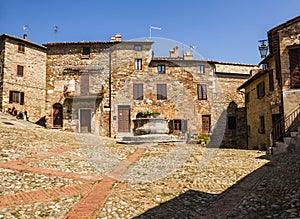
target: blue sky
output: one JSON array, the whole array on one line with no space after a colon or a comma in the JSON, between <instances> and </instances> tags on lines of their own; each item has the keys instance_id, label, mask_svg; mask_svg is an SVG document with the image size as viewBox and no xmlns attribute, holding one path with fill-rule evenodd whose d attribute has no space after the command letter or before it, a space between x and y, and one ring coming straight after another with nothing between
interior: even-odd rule
<instances>
[{"instance_id":1,"label":"blue sky","mask_svg":"<svg viewBox=\"0 0 300 219\"><path fill-rule=\"evenodd\" d=\"M44 1L28 0L24 1L14 0L0 0L0 34L6 33L21 37L23 33L23 25L29 25L28 38L33 41L39 43L58 41L109 41L111 36L117 33L122 33L124 41L144 37L149 37L149 25L161 27L161 31L153 29L152 36L175 40L184 44L197 46L197 52L206 59L221 61L257 64L260 60L257 40L266 39L268 30L290 19L300 15L300 0L206 0L187 0L183 1L175 0L154 0L150 1L136 0L86 0L78 1L50 0ZM55 36L53 29L54 24L58 26L58 32Z\"/></svg>"}]
</instances>

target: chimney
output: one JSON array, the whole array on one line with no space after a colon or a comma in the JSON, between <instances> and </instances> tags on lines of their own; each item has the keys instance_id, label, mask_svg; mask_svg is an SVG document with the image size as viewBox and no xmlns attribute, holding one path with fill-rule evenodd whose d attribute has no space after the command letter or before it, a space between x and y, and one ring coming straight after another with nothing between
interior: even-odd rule
<instances>
[{"instance_id":1,"label":"chimney","mask_svg":"<svg viewBox=\"0 0 300 219\"><path fill-rule=\"evenodd\" d=\"M24 34L23 36L23 40L24 38L26 41L27 37L27 34Z\"/></svg>"},{"instance_id":2,"label":"chimney","mask_svg":"<svg viewBox=\"0 0 300 219\"><path fill-rule=\"evenodd\" d=\"M184 51L183 58L185 60L193 60L193 52L189 51L185 52Z\"/></svg>"},{"instance_id":3,"label":"chimney","mask_svg":"<svg viewBox=\"0 0 300 219\"><path fill-rule=\"evenodd\" d=\"M178 58L179 57L178 52L178 46L176 46L171 50L169 51L170 57L171 58Z\"/></svg>"},{"instance_id":4,"label":"chimney","mask_svg":"<svg viewBox=\"0 0 300 219\"><path fill-rule=\"evenodd\" d=\"M115 36L111 36L111 38L110 42L115 42L116 40Z\"/></svg>"},{"instance_id":5,"label":"chimney","mask_svg":"<svg viewBox=\"0 0 300 219\"><path fill-rule=\"evenodd\" d=\"M115 41L117 42L121 42L122 40L122 35L120 34L116 34L115 37Z\"/></svg>"}]
</instances>

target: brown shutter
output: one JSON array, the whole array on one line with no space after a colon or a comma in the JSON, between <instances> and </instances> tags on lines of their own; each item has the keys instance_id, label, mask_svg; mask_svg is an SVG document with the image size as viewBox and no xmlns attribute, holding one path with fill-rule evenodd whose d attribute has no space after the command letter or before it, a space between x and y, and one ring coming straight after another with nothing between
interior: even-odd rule
<instances>
[{"instance_id":1,"label":"brown shutter","mask_svg":"<svg viewBox=\"0 0 300 219\"><path fill-rule=\"evenodd\" d=\"M207 91L206 84L199 84L198 87L198 99L201 100L206 100L207 98Z\"/></svg>"},{"instance_id":2,"label":"brown shutter","mask_svg":"<svg viewBox=\"0 0 300 219\"><path fill-rule=\"evenodd\" d=\"M268 72L269 78L269 91L274 91L274 81L273 70L271 70Z\"/></svg>"},{"instance_id":3,"label":"brown shutter","mask_svg":"<svg viewBox=\"0 0 300 219\"><path fill-rule=\"evenodd\" d=\"M13 103L13 91L9 91L9 103Z\"/></svg>"},{"instance_id":4,"label":"brown shutter","mask_svg":"<svg viewBox=\"0 0 300 219\"><path fill-rule=\"evenodd\" d=\"M24 105L24 92L21 92L20 95L20 105Z\"/></svg>"},{"instance_id":5,"label":"brown shutter","mask_svg":"<svg viewBox=\"0 0 300 219\"><path fill-rule=\"evenodd\" d=\"M290 69L290 83L291 83L290 87L293 88L300 88L300 48L296 48L298 49L290 49L289 51Z\"/></svg>"},{"instance_id":6,"label":"brown shutter","mask_svg":"<svg viewBox=\"0 0 300 219\"><path fill-rule=\"evenodd\" d=\"M167 98L167 85L165 84L157 84L157 99L160 100L166 100Z\"/></svg>"},{"instance_id":7,"label":"brown shutter","mask_svg":"<svg viewBox=\"0 0 300 219\"><path fill-rule=\"evenodd\" d=\"M80 77L80 95L88 95L89 93L89 75L87 74L82 74Z\"/></svg>"},{"instance_id":8,"label":"brown shutter","mask_svg":"<svg viewBox=\"0 0 300 219\"><path fill-rule=\"evenodd\" d=\"M134 100L143 100L143 84L134 84L133 87L133 96Z\"/></svg>"}]
</instances>

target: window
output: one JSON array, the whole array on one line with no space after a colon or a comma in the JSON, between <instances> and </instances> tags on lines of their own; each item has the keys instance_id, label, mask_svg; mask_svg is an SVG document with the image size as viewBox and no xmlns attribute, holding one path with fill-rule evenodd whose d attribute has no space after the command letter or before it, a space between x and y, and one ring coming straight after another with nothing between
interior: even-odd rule
<instances>
[{"instance_id":1,"label":"window","mask_svg":"<svg viewBox=\"0 0 300 219\"><path fill-rule=\"evenodd\" d=\"M137 51L141 51L142 50L142 46L140 45L134 45L134 50Z\"/></svg>"},{"instance_id":2,"label":"window","mask_svg":"<svg viewBox=\"0 0 300 219\"><path fill-rule=\"evenodd\" d=\"M274 81L273 70L271 70L268 72L269 80L269 91L274 91Z\"/></svg>"},{"instance_id":3,"label":"window","mask_svg":"<svg viewBox=\"0 0 300 219\"><path fill-rule=\"evenodd\" d=\"M19 103L20 105L24 105L24 92L14 91L9 91L9 103Z\"/></svg>"},{"instance_id":4,"label":"window","mask_svg":"<svg viewBox=\"0 0 300 219\"><path fill-rule=\"evenodd\" d=\"M297 49L290 49L289 52L290 70L290 87L293 88L300 88L300 48L295 48Z\"/></svg>"},{"instance_id":5,"label":"window","mask_svg":"<svg viewBox=\"0 0 300 219\"><path fill-rule=\"evenodd\" d=\"M234 116L228 116L228 129L231 130L235 130L237 125L236 122L236 117Z\"/></svg>"},{"instance_id":6,"label":"window","mask_svg":"<svg viewBox=\"0 0 300 219\"><path fill-rule=\"evenodd\" d=\"M143 100L143 84L133 84L133 99L136 100Z\"/></svg>"},{"instance_id":7,"label":"window","mask_svg":"<svg viewBox=\"0 0 300 219\"><path fill-rule=\"evenodd\" d=\"M198 73L203 74L204 74L205 70L205 69L204 65L198 65Z\"/></svg>"},{"instance_id":8,"label":"window","mask_svg":"<svg viewBox=\"0 0 300 219\"><path fill-rule=\"evenodd\" d=\"M170 120L169 126L171 126L170 129L174 131L177 130L177 131L181 131L182 133L186 133L187 131L187 120L179 119L173 119L175 120Z\"/></svg>"},{"instance_id":9,"label":"window","mask_svg":"<svg viewBox=\"0 0 300 219\"><path fill-rule=\"evenodd\" d=\"M90 47L83 47L82 50L82 58L89 58L90 56Z\"/></svg>"},{"instance_id":10,"label":"window","mask_svg":"<svg viewBox=\"0 0 300 219\"><path fill-rule=\"evenodd\" d=\"M165 65L158 65L157 67L158 73L165 73Z\"/></svg>"},{"instance_id":11,"label":"window","mask_svg":"<svg viewBox=\"0 0 300 219\"><path fill-rule=\"evenodd\" d=\"M18 46L18 52L20 52L24 53L25 51L25 44L19 43Z\"/></svg>"},{"instance_id":12,"label":"window","mask_svg":"<svg viewBox=\"0 0 300 219\"><path fill-rule=\"evenodd\" d=\"M207 100L207 89L206 84L198 84L198 100Z\"/></svg>"},{"instance_id":13,"label":"window","mask_svg":"<svg viewBox=\"0 0 300 219\"><path fill-rule=\"evenodd\" d=\"M265 84L266 83L262 82L258 84L257 87L257 98L260 99L264 97L265 95Z\"/></svg>"},{"instance_id":14,"label":"window","mask_svg":"<svg viewBox=\"0 0 300 219\"><path fill-rule=\"evenodd\" d=\"M23 77L24 71L24 66L18 65L17 66L17 76Z\"/></svg>"},{"instance_id":15,"label":"window","mask_svg":"<svg viewBox=\"0 0 300 219\"><path fill-rule=\"evenodd\" d=\"M135 70L142 70L142 59L135 59Z\"/></svg>"},{"instance_id":16,"label":"window","mask_svg":"<svg viewBox=\"0 0 300 219\"><path fill-rule=\"evenodd\" d=\"M245 101L246 103L250 102L250 92L247 92L245 95Z\"/></svg>"},{"instance_id":17,"label":"window","mask_svg":"<svg viewBox=\"0 0 300 219\"><path fill-rule=\"evenodd\" d=\"M258 131L260 134L264 134L265 132L265 123L264 116L260 116L259 120L260 118L260 126Z\"/></svg>"},{"instance_id":18,"label":"window","mask_svg":"<svg viewBox=\"0 0 300 219\"><path fill-rule=\"evenodd\" d=\"M166 100L167 98L167 85L165 84L157 84L157 100Z\"/></svg>"}]
</instances>

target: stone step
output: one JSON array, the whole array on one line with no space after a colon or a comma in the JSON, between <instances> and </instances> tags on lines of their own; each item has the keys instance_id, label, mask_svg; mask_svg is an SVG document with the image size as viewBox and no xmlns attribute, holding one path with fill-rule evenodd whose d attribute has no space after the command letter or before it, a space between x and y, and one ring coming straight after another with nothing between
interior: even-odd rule
<instances>
[{"instance_id":1,"label":"stone step","mask_svg":"<svg viewBox=\"0 0 300 219\"><path fill-rule=\"evenodd\" d=\"M290 133L291 137L295 137L300 133L298 132L292 132Z\"/></svg>"},{"instance_id":2,"label":"stone step","mask_svg":"<svg viewBox=\"0 0 300 219\"><path fill-rule=\"evenodd\" d=\"M117 142L119 143L130 144L135 144L152 143L157 143L176 142L182 142L186 140L180 138L176 136L164 134L148 134L146 135L127 136L123 136L122 138L117 138Z\"/></svg>"},{"instance_id":3,"label":"stone step","mask_svg":"<svg viewBox=\"0 0 300 219\"><path fill-rule=\"evenodd\" d=\"M276 154L282 153L287 151L287 149L288 145L284 142L276 142L276 147L274 147L273 153Z\"/></svg>"}]
</instances>

